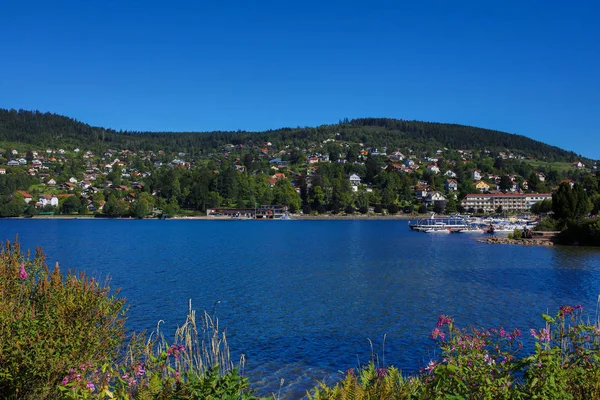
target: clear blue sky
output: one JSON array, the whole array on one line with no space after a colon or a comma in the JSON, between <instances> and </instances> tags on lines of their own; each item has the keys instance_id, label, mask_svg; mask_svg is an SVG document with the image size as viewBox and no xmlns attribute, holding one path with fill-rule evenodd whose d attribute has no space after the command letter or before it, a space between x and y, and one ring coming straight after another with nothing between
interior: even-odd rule
<instances>
[{"instance_id":1,"label":"clear blue sky","mask_svg":"<svg viewBox=\"0 0 600 400\"><path fill-rule=\"evenodd\" d=\"M345 117L386 117L466 124L520 134L600 160L600 25L597 21L600 9L598 1L442 1L338 2L316 1L289 2L179 1L29 1L5 0L0 6L0 108L35 109L67 115L93 125L126 130L174 131L253 130L334 123Z\"/></svg>"}]
</instances>

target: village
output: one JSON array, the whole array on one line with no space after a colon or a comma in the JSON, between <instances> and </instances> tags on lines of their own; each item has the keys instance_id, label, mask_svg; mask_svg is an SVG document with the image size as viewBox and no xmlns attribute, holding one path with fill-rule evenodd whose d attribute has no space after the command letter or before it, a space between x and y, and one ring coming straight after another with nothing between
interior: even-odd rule
<instances>
[{"instance_id":1,"label":"village","mask_svg":"<svg viewBox=\"0 0 600 400\"><path fill-rule=\"evenodd\" d=\"M11 201L21 201L25 206L20 212L26 215L47 214L94 214L114 216L104 208L112 196L118 202L123 215L143 198L144 206L139 217L160 216L168 205L173 193L168 194L155 177L171 170L188 172L203 168L218 179L234 170L235 174L256 177L254 184L262 182L272 190L283 181L298 195L293 201L266 195L260 200L252 187L246 193L229 196L217 179L207 185L207 191L214 193L212 200L192 208L184 201L185 191L177 194L177 204L171 201L170 216L190 211L211 214L217 207L251 209L256 205L281 204L293 212L318 213L331 212L334 195L331 180L328 184L318 177L325 170L343 171L340 190L344 199L333 211L349 213L357 212L366 213L424 212L515 213L528 212L535 204L551 199L553 191L563 182L572 186L586 176L595 176L597 165L587 166L577 160L559 170L548 170L541 164L525 176L514 172L514 165L522 167L535 160L523 154L504 152L441 149L425 152L414 152L410 149L393 149L370 147L364 143L348 143L340 140L337 135L320 143L313 143L303 149L276 145L268 141L258 145L228 144L205 155L193 155L183 152L107 149L98 154L91 150L52 148L34 150L21 148L0 149L0 175L19 177L16 190L9 194ZM392 195L375 177L381 173L407 176L401 183L391 187ZM315 191L315 181L323 190L322 198ZM189 191L194 184L188 181Z\"/></svg>"}]
</instances>

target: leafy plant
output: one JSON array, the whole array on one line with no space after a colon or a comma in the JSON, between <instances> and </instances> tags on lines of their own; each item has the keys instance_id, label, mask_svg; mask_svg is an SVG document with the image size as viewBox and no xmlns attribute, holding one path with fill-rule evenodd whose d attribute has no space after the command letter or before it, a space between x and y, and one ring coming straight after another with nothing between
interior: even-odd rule
<instances>
[{"instance_id":1,"label":"leafy plant","mask_svg":"<svg viewBox=\"0 0 600 400\"><path fill-rule=\"evenodd\" d=\"M16 240L12 243L8 242L0 248L0 385L0 392L6 395L14 395L21 399L36 399L55 398L57 394L56 387L70 366L88 363L100 363L114 360L118 355L125 337L124 320L124 300L111 293L107 283L102 284L84 274L70 271L64 275L57 264L51 272L46 265L44 255L39 248L34 258L22 253L19 244Z\"/></svg>"}]
</instances>

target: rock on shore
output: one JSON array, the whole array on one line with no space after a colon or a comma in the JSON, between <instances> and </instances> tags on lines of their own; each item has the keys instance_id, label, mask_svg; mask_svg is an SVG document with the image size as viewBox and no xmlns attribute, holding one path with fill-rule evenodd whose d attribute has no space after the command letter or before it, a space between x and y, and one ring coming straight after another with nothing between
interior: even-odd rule
<instances>
[{"instance_id":1,"label":"rock on shore","mask_svg":"<svg viewBox=\"0 0 600 400\"><path fill-rule=\"evenodd\" d=\"M546 246L553 246L554 244L551 240L533 239L510 239L506 237L498 236L488 236L490 237L480 238L476 240L479 242L491 244L516 244L528 246L533 246L537 245Z\"/></svg>"}]
</instances>

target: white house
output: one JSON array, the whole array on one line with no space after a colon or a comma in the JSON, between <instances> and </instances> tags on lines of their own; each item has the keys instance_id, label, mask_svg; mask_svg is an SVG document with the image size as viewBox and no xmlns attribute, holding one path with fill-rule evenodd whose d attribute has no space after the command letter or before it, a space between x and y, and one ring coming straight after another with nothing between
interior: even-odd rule
<instances>
[{"instance_id":1,"label":"white house","mask_svg":"<svg viewBox=\"0 0 600 400\"><path fill-rule=\"evenodd\" d=\"M572 163L573 167L577 169L582 169L586 166L584 164L579 161L577 161Z\"/></svg>"},{"instance_id":2,"label":"white house","mask_svg":"<svg viewBox=\"0 0 600 400\"><path fill-rule=\"evenodd\" d=\"M447 170L444 174L446 176L450 178L456 178L456 173L451 170Z\"/></svg>"},{"instance_id":3,"label":"white house","mask_svg":"<svg viewBox=\"0 0 600 400\"><path fill-rule=\"evenodd\" d=\"M477 181L482 179L481 175L481 171L479 170L473 170L472 173L472 179L477 180Z\"/></svg>"},{"instance_id":4,"label":"white house","mask_svg":"<svg viewBox=\"0 0 600 400\"><path fill-rule=\"evenodd\" d=\"M439 167L435 164L432 164L427 166L428 171L432 173L438 174L440 171Z\"/></svg>"},{"instance_id":5,"label":"white house","mask_svg":"<svg viewBox=\"0 0 600 400\"><path fill-rule=\"evenodd\" d=\"M437 201L445 201L447 200L445 196L441 193L436 191L428 194L425 199L425 202L429 203L433 203Z\"/></svg>"},{"instance_id":6,"label":"white house","mask_svg":"<svg viewBox=\"0 0 600 400\"><path fill-rule=\"evenodd\" d=\"M6 174L6 169L4 168L0 168L0 174Z\"/></svg>"},{"instance_id":7,"label":"white house","mask_svg":"<svg viewBox=\"0 0 600 400\"><path fill-rule=\"evenodd\" d=\"M457 191L458 189L458 185L457 180L453 179L447 179L445 185L445 189L448 191Z\"/></svg>"},{"instance_id":8,"label":"white house","mask_svg":"<svg viewBox=\"0 0 600 400\"><path fill-rule=\"evenodd\" d=\"M356 174L352 174L351 176L350 174L349 180L352 186L352 190L356 192L358 190L358 186L359 186L361 182L361 178Z\"/></svg>"},{"instance_id":9,"label":"white house","mask_svg":"<svg viewBox=\"0 0 600 400\"><path fill-rule=\"evenodd\" d=\"M541 182L544 182L545 180L545 175L542 173L538 173L537 176L538 176L538 180Z\"/></svg>"},{"instance_id":10,"label":"white house","mask_svg":"<svg viewBox=\"0 0 600 400\"><path fill-rule=\"evenodd\" d=\"M59 203L58 197L54 195L42 195L39 200L40 207L44 207L48 205L56 207Z\"/></svg>"}]
</instances>

